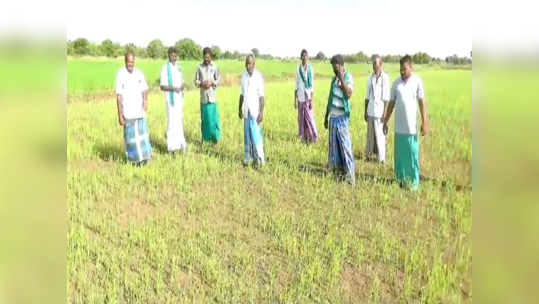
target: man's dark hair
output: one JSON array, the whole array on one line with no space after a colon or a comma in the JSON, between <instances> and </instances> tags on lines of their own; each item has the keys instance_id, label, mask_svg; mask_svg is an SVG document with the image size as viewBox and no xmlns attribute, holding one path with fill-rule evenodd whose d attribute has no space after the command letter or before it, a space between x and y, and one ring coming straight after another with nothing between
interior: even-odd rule
<instances>
[{"instance_id":1,"label":"man's dark hair","mask_svg":"<svg viewBox=\"0 0 539 304\"><path fill-rule=\"evenodd\" d=\"M304 56L308 56L308 53L306 49L303 49L301 52L301 56L306 55Z\"/></svg>"},{"instance_id":2,"label":"man's dark hair","mask_svg":"<svg viewBox=\"0 0 539 304\"><path fill-rule=\"evenodd\" d=\"M206 46L203 50L203 55L209 54L211 57L211 48L207 47Z\"/></svg>"},{"instance_id":3,"label":"man's dark hair","mask_svg":"<svg viewBox=\"0 0 539 304\"><path fill-rule=\"evenodd\" d=\"M175 47L173 46L169 48L168 51L168 55L174 54L178 54L178 49Z\"/></svg>"},{"instance_id":4,"label":"man's dark hair","mask_svg":"<svg viewBox=\"0 0 539 304\"><path fill-rule=\"evenodd\" d=\"M412 64L412 60L411 56L407 55L405 55L405 56L401 58L399 62L401 66L402 65L406 64L406 63L410 65Z\"/></svg>"},{"instance_id":5,"label":"man's dark hair","mask_svg":"<svg viewBox=\"0 0 539 304\"><path fill-rule=\"evenodd\" d=\"M332 64L344 65L344 60L342 56L343 55L337 54L339 55L336 55L332 57L330 63L331 61L331 65Z\"/></svg>"}]
</instances>

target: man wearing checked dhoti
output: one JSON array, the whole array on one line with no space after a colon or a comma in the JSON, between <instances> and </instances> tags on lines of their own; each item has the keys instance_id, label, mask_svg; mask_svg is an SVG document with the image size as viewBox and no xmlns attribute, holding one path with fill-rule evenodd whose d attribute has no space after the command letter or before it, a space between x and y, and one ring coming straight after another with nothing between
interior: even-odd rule
<instances>
[{"instance_id":1,"label":"man wearing checked dhoti","mask_svg":"<svg viewBox=\"0 0 539 304\"><path fill-rule=\"evenodd\" d=\"M375 56L373 59L373 74L368 78L367 85L367 95L365 99L365 112L364 117L367 124L367 138L365 156L367 160L374 160L374 155L378 156L376 160L380 163L384 164L386 159L386 136L384 135L383 128L384 117L390 97L390 82L389 75L382 70L382 60L380 56Z\"/></svg>"}]
</instances>

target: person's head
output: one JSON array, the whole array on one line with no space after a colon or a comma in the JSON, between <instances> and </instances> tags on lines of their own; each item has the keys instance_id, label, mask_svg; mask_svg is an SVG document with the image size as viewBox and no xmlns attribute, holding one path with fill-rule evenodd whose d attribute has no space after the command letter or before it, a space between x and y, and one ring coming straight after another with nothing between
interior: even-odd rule
<instances>
[{"instance_id":1,"label":"person's head","mask_svg":"<svg viewBox=\"0 0 539 304\"><path fill-rule=\"evenodd\" d=\"M344 68L344 60L342 56L343 55L337 55L333 56L330 62L331 62L333 70L336 76L338 73L338 68L340 67Z\"/></svg>"},{"instance_id":2,"label":"person's head","mask_svg":"<svg viewBox=\"0 0 539 304\"><path fill-rule=\"evenodd\" d=\"M382 58L378 55L377 55L373 57L373 70L376 75L380 74L380 73L382 70Z\"/></svg>"},{"instance_id":3,"label":"person's head","mask_svg":"<svg viewBox=\"0 0 539 304\"><path fill-rule=\"evenodd\" d=\"M125 66L129 73L133 72L134 67L135 57L134 52L130 51L128 51L125 55Z\"/></svg>"},{"instance_id":4,"label":"person's head","mask_svg":"<svg viewBox=\"0 0 539 304\"><path fill-rule=\"evenodd\" d=\"M405 55L407 56L402 57L399 62L400 64L400 71L401 77L403 80L407 80L410 76L412 71L412 59L409 55Z\"/></svg>"},{"instance_id":5,"label":"person's head","mask_svg":"<svg viewBox=\"0 0 539 304\"><path fill-rule=\"evenodd\" d=\"M308 53L304 48L301 53L301 58L302 64L306 65L305 64L307 63L308 57Z\"/></svg>"},{"instance_id":6,"label":"person's head","mask_svg":"<svg viewBox=\"0 0 539 304\"><path fill-rule=\"evenodd\" d=\"M207 47L203 49L203 60L205 65L209 65L211 61L211 49L208 47Z\"/></svg>"},{"instance_id":7,"label":"person's head","mask_svg":"<svg viewBox=\"0 0 539 304\"><path fill-rule=\"evenodd\" d=\"M251 54L247 56L245 66L247 71L251 76L253 73L255 68L256 62L254 55Z\"/></svg>"},{"instance_id":8,"label":"person's head","mask_svg":"<svg viewBox=\"0 0 539 304\"><path fill-rule=\"evenodd\" d=\"M178 58L178 52L177 48L173 46L168 49L168 55L169 61L173 64L175 64Z\"/></svg>"}]
</instances>

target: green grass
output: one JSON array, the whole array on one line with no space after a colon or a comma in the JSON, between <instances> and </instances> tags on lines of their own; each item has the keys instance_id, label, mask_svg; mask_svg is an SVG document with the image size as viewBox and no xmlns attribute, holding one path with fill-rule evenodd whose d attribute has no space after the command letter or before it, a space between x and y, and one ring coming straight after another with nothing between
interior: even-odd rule
<instances>
[{"instance_id":1,"label":"green grass","mask_svg":"<svg viewBox=\"0 0 539 304\"><path fill-rule=\"evenodd\" d=\"M0 84L0 95L10 93L25 94L29 92L44 91L50 90L53 86L55 90L58 86L58 77L64 79L65 72L61 71L64 64L56 58L50 57L38 57L24 58L3 56L0 54ZM0 100L1 103L6 100Z\"/></svg>"},{"instance_id":2,"label":"green grass","mask_svg":"<svg viewBox=\"0 0 539 304\"><path fill-rule=\"evenodd\" d=\"M74 97L79 97L94 94L113 92L116 72L125 65L121 59L116 60L89 58L91 59L74 59L67 61L68 83L68 93ZM276 82L289 81L293 79L299 62L287 62L258 60L257 67L268 82ZM245 69L245 65L243 60L216 61L219 68L225 86L234 85L239 85L240 78ZM158 90L160 71L166 61L147 60L141 59L136 61L136 67L142 70L151 89ZM193 89L196 68L199 62L192 61L182 62L180 64L188 89ZM329 78L334 75L330 64L317 62L312 64L315 70L316 77L323 78ZM372 66L364 64L365 65L349 65L348 69L356 77L365 76L372 72ZM387 64L385 68L394 75L398 75L398 65ZM419 67L419 69L432 69L428 67Z\"/></svg>"},{"instance_id":3,"label":"green grass","mask_svg":"<svg viewBox=\"0 0 539 304\"><path fill-rule=\"evenodd\" d=\"M362 116L368 66L351 67L356 81L356 91L352 101L352 136L358 182L354 187L337 182L324 170L327 159L327 132L323 128L323 114L330 82L324 78L317 81L316 118L321 137L318 145L307 147L297 142L297 117L292 105L294 85L290 81L268 83L266 112L263 129L268 166L259 171L242 168L243 151L242 122L237 118L238 86L224 87L218 91L223 143L217 147L201 147L197 144L201 136L197 92L187 92L184 114L185 131L190 147L190 154L174 158L164 153L166 120L162 94L150 94L149 125L156 156L147 168L134 168L124 163L122 132L118 125L114 99L90 102L74 101L68 104L67 133L67 295L71 303L404 303L472 302L472 218L471 169L472 145L470 71L419 70L426 86L431 128L429 137L420 141L421 174L427 178L416 195L401 190L392 183L392 164L384 168L364 162L356 156L363 152L367 132ZM68 61L69 92L96 92L110 89L121 62L90 63L83 61ZM258 67L266 75L292 74L295 64L260 63ZM156 79L161 62L139 61L148 79ZM242 73L242 62L219 62L222 71L232 74ZM393 135L388 138L388 160L393 161ZM196 63L182 63L182 67L190 76ZM331 71L323 65L316 65L317 72L329 76ZM395 67L391 67L393 80L397 75Z\"/></svg>"}]
</instances>

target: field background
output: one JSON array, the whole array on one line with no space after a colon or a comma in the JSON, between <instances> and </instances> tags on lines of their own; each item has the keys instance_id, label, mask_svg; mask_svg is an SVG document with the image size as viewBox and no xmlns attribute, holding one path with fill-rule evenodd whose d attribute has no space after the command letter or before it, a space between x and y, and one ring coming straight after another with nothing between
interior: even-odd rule
<instances>
[{"instance_id":1,"label":"field background","mask_svg":"<svg viewBox=\"0 0 539 304\"><path fill-rule=\"evenodd\" d=\"M124 66L123 59L114 60L103 58L88 57L80 59L68 58L67 63L67 72L69 76L67 91L75 97L85 95L100 94L104 92L113 92L114 84L117 71ZM295 73L298 66L298 62L279 60L258 60L257 68L265 78L266 82L281 82L294 81ZM234 86L240 84L241 75L245 71L244 60L221 60L217 62L223 79L224 86ZM160 71L165 62L160 60L136 59L136 66L143 71L151 88L158 91ZM187 89L194 89L194 79L196 68L200 62L194 61L181 61L180 65L186 81ZM325 80L333 77L333 72L329 62L312 62L316 78ZM366 64L351 64L346 67L356 77L366 78L372 71L371 66ZM431 64L433 65L417 66L415 71L436 71L441 69L443 65ZM398 75L398 64L387 64L385 67L386 71L394 75ZM448 65L446 69L452 69ZM467 74L471 75L471 71Z\"/></svg>"},{"instance_id":2,"label":"field background","mask_svg":"<svg viewBox=\"0 0 539 304\"><path fill-rule=\"evenodd\" d=\"M173 158L166 154L164 97L157 90L159 71L165 61L137 60L136 66L142 70L151 86L149 117L150 133L156 154L153 163L145 168L133 168L125 163L121 130L117 123L116 108L113 92L115 73L123 65L122 60L94 59L67 60L67 284L68 303L230 303L380 303L384 302L461 303L472 301L472 206L471 179L472 135L471 70L442 69L438 66L418 66L414 69L425 81L431 134L420 142L422 185L417 195L401 191L392 183L393 135L388 138L388 166L384 167L364 163L361 158L366 138L366 126L362 118L367 78L372 68L368 65L347 65L355 80L355 91L352 101L352 137L358 183L353 187L336 182L325 170L327 159L327 132L322 127L332 68L328 63L315 63L315 109L320 138L318 145L307 147L297 141L297 114L293 107L295 62L259 61L256 66L266 78L266 113L263 129L268 166L261 171L242 169L243 150L242 123L237 116L240 76L244 69L242 61L218 61L224 86L217 91L222 130L222 143L217 147L199 146L201 136L198 91L187 91L184 110L185 131L190 147L189 155ZM191 90L197 62L179 62ZM393 81L398 76L398 65L384 65Z\"/></svg>"}]
</instances>

